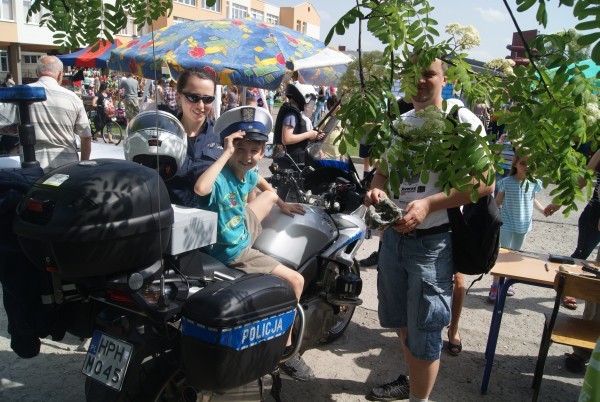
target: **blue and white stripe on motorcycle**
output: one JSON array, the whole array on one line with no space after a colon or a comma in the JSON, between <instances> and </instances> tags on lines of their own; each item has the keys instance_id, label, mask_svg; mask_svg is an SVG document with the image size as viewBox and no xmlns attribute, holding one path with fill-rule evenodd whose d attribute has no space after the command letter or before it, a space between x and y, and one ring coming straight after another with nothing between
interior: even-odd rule
<instances>
[{"instance_id":1,"label":"blue and white stripe on motorcycle","mask_svg":"<svg viewBox=\"0 0 600 402\"><path fill-rule=\"evenodd\" d=\"M221 329L209 327L192 321L186 318L182 319L182 332L183 336L189 336L207 342L229 347L239 351L253 346L259 343L270 340L285 334L292 324L294 320L294 309L290 311L240 326Z\"/></svg>"}]
</instances>

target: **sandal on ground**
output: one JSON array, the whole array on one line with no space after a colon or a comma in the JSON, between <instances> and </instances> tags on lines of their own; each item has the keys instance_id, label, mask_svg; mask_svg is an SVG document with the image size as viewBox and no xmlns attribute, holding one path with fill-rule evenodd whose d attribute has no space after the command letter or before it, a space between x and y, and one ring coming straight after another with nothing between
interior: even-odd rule
<instances>
[{"instance_id":1,"label":"sandal on ground","mask_svg":"<svg viewBox=\"0 0 600 402\"><path fill-rule=\"evenodd\" d=\"M567 353L565 361L565 367L569 372L576 373L581 373L585 371L586 367L586 362L583 358L579 356L574 353Z\"/></svg>"},{"instance_id":2,"label":"sandal on ground","mask_svg":"<svg viewBox=\"0 0 600 402\"><path fill-rule=\"evenodd\" d=\"M449 341L444 341L444 347L447 352L451 355L453 356L457 356L461 353L462 349L462 342L460 341L456 344L453 343L448 340Z\"/></svg>"},{"instance_id":3,"label":"sandal on ground","mask_svg":"<svg viewBox=\"0 0 600 402\"><path fill-rule=\"evenodd\" d=\"M568 309L573 310L577 309L577 301L574 297L566 296L562 298L561 303L564 307Z\"/></svg>"},{"instance_id":4,"label":"sandal on ground","mask_svg":"<svg viewBox=\"0 0 600 402\"><path fill-rule=\"evenodd\" d=\"M445 349L449 354L453 356L457 356L461 353L462 349L462 344L460 341L458 344L454 344L448 341L445 341L444 344Z\"/></svg>"}]
</instances>

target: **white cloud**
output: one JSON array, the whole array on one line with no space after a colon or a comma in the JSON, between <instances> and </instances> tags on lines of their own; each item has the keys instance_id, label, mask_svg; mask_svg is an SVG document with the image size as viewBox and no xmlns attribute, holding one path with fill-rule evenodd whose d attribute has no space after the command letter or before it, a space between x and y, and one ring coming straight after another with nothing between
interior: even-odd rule
<instances>
[{"instance_id":1,"label":"white cloud","mask_svg":"<svg viewBox=\"0 0 600 402\"><path fill-rule=\"evenodd\" d=\"M476 7L475 9L477 10L484 20L491 22L503 22L508 21L508 13L496 9L490 8L486 8Z\"/></svg>"}]
</instances>

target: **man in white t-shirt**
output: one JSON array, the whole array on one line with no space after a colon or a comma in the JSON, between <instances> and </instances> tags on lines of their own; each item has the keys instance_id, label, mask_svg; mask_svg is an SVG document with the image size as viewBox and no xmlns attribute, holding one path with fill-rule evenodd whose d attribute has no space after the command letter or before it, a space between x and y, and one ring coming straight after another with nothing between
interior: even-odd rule
<instances>
[{"instance_id":1,"label":"man in white t-shirt","mask_svg":"<svg viewBox=\"0 0 600 402\"><path fill-rule=\"evenodd\" d=\"M454 268L451 236L447 210L470 202L470 194L452 190L449 196L445 195L441 186L436 186L440 172L430 172L428 183L422 182L419 174L403 178L399 189L394 190L398 202L406 212L393 228L385 230L379 258L378 282L379 318L381 327L398 329L409 376L402 375L395 381L372 389L369 399L380 400L409 399L413 401L427 401L437 377L442 346L442 329L449 324ZM402 119L417 125L423 122L414 113L433 105L442 110L442 89L446 84L445 67L437 58L431 65L423 70L417 88L417 94L411 98L415 109L402 115ZM388 181L387 166L379 165L366 198L367 204L374 204L387 195L384 190ZM459 122L471 122L473 127L481 124L480 120L465 107L458 110ZM493 193L493 187L480 183L478 190L480 197Z\"/></svg>"}]
</instances>

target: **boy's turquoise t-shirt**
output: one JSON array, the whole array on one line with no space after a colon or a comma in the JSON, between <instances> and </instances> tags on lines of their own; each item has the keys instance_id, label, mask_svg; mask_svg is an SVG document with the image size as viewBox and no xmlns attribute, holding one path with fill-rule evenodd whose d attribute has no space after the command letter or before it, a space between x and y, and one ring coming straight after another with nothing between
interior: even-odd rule
<instances>
[{"instance_id":1,"label":"boy's turquoise t-shirt","mask_svg":"<svg viewBox=\"0 0 600 402\"><path fill-rule=\"evenodd\" d=\"M250 245L251 239L245 221L245 208L248 202L248 194L256 187L259 175L253 169L247 172L242 182L227 165L221 171L213 185L211 194L198 198L200 208L218 213L217 230L217 242L212 247L209 254L225 264L229 264Z\"/></svg>"}]
</instances>

